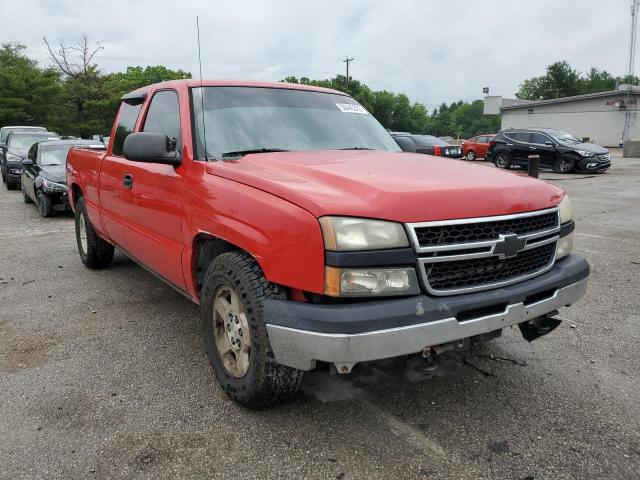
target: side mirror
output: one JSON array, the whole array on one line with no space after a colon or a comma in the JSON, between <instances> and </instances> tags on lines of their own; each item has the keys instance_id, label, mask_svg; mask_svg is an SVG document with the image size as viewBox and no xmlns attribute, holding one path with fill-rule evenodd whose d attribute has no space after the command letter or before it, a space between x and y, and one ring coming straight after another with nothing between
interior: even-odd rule
<instances>
[{"instance_id":1,"label":"side mirror","mask_svg":"<svg viewBox=\"0 0 640 480\"><path fill-rule=\"evenodd\" d=\"M554 146L555 146L555 143L551 141L545 141L545 145Z\"/></svg>"},{"instance_id":2,"label":"side mirror","mask_svg":"<svg viewBox=\"0 0 640 480\"><path fill-rule=\"evenodd\" d=\"M24 166L29 166L33 165L33 162L31 158L27 157L22 160L21 163Z\"/></svg>"},{"instance_id":3,"label":"side mirror","mask_svg":"<svg viewBox=\"0 0 640 480\"><path fill-rule=\"evenodd\" d=\"M164 134L152 132L138 132L129 134L126 138L123 145L123 156L129 160L139 162L167 164L178 167L181 163L181 159L171 140Z\"/></svg>"}]
</instances>

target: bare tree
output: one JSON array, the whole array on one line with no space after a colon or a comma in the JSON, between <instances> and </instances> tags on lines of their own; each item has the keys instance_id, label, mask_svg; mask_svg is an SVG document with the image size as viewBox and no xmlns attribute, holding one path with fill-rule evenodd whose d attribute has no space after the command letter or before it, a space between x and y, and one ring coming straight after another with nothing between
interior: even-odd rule
<instances>
[{"instance_id":1,"label":"bare tree","mask_svg":"<svg viewBox=\"0 0 640 480\"><path fill-rule=\"evenodd\" d=\"M90 44L87 34L82 34L81 38L75 45L65 45L64 40L60 40L57 49L51 47L45 36L43 39L51 57L63 74L75 78L82 75L87 75L93 66L92 62L93 58L103 48L98 42L94 48Z\"/></svg>"}]
</instances>

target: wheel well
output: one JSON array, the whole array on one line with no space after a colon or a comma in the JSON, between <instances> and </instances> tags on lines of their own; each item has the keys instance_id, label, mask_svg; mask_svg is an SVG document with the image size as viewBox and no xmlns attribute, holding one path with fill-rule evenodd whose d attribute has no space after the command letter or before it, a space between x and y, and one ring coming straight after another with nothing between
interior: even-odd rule
<instances>
[{"instance_id":1,"label":"wheel well","mask_svg":"<svg viewBox=\"0 0 640 480\"><path fill-rule=\"evenodd\" d=\"M82 190L80 188L76 183L73 183L71 189L72 187L72 197L74 202L74 206L75 208L75 204L80 197L83 196Z\"/></svg>"},{"instance_id":2,"label":"wheel well","mask_svg":"<svg viewBox=\"0 0 640 480\"><path fill-rule=\"evenodd\" d=\"M223 253L234 251L242 251L239 247L214 236L207 234L199 234L194 241L194 253L192 265L192 270L197 291L199 297L202 288L204 279L207 269L212 261L218 256Z\"/></svg>"}]
</instances>

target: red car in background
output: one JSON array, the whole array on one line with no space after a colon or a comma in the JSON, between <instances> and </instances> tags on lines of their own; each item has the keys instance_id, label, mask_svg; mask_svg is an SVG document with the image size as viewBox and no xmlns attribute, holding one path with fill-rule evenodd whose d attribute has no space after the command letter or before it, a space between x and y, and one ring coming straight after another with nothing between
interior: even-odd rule
<instances>
[{"instance_id":1,"label":"red car in background","mask_svg":"<svg viewBox=\"0 0 640 480\"><path fill-rule=\"evenodd\" d=\"M474 160L477 158L486 158L488 147L495 134L486 134L484 135L479 135L463 142L462 146L463 156L468 160Z\"/></svg>"}]
</instances>

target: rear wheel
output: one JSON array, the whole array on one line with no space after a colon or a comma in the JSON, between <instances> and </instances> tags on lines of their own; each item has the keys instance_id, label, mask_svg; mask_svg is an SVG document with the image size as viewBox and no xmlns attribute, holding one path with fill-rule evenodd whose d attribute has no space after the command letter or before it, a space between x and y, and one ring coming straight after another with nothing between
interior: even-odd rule
<instances>
[{"instance_id":1,"label":"rear wheel","mask_svg":"<svg viewBox=\"0 0 640 480\"><path fill-rule=\"evenodd\" d=\"M509 169L511 166L511 157L509 153L505 152L499 152L495 154L495 156L494 163L496 167L505 169Z\"/></svg>"},{"instance_id":2,"label":"rear wheel","mask_svg":"<svg viewBox=\"0 0 640 480\"><path fill-rule=\"evenodd\" d=\"M575 169L576 160L573 156L566 154L556 159L554 166L554 172L559 173L563 173L565 174L570 173Z\"/></svg>"},{"instance_id":3,"label":"rear wheel","mask_svg":"<svg viewBox=\"0 0 640 480\"><path fill-rule=\"evenodd\" d=\"M97 235L90 222L87 213L84 198L80 197L77 202L75 214L75 227L77 243L80 256L82 261L87 267L92 269L108 267L111 263L114 255L114 247Z\"/></svg>"},{"instance_id":4,"label":"rear wheel","mask_svg":"<svg viewBox=\"0 0 640 480\"><path fill-rule=\"evenodd\" d=\"M476 155L474 151L470 150L466 153L466 159L470 161L474 161L476 159Z\"/></svg>"},{"instance_id":5,"label":"rear wheel","mask_svg":"<svg viewBox=\"0 0 640 480\"><path fill-rule=\"evenodd\" d=\"M277 364L272 351L263 317L263 302L269 298L284 298L283 292L275 285L268 282L254 259L242 252L230 252L219 255L210 265L205 277L201 298L201 327L208 355L215 374L225 392L238 403L253 408L261 408L283 401L296 393L302 381L303 371Z\"/></svg>"},{"instance_id":6,"label":"rear wheel","mask_svg":"<svg viewBox=\"0 0 640 480\"><path fill-rule=\"evenodd\" d=\"M37 205L39 213L43 217L47 217L51 216L52 212L52 203L50 198L40 188L36 193ZM23 193L24 195L24 188Z\"/></svg>"}]
</instances>

